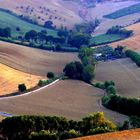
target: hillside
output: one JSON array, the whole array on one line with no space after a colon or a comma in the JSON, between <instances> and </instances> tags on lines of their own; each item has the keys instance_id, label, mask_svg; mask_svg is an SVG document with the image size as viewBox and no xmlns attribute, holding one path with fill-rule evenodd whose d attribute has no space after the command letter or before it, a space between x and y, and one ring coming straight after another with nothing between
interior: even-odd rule
<instances>
[{"instance_id":1,"label":"hillside","mask_svg":"<svg viewBox=\"0 0 140 140\"><path fill-rule=\"evenodd\" d=\"M18 91L18 85L24 83L26 85L27 89L29 89L36 86L39 80L44 78L40 76L36 76L29 73L25 73L11 68L0 63L0 76L1 74L0 79L0 96L3 95L13 93Z\"/></svg>"},{"instance_id":2,"label":"hillside","mask_svg":"<svg viewBox=\"0 0 140 140\"><path fill-rule=\"evenodd\" d=\"M73 139L74 140L139 140L140 138L140 129L135 129L133 130L129 130L117 132L102 134L97 135L93 136L90 136L81 138Z\"/></svg>"},{"instance_id":3,"label":"hillside","mask_svg":"<svg viewBox=\"0 0 140 140\"><path fill-rule=\"evenodd\" d=\"M127 39L113 43L110 44L111 46L116 47L118 45L127 46L127 48L132 49L138 51L140 51L140 29L139 31L140 27L140 23L139 23L132 25L126 28L126 29L131 30L135 31L134 32L134 35L131 37Z\"/></svg>"},{"instance_id":4,"label":"hillside","mask_svg":"<svg viewBox=\"0 0 140 140\"><path fill-rule=\"evenodd\" d=\"M129 24L133 22L133 20L137 20L139 18L138 16L139 14L133 17L129 16L125 19L110 20L103 18L104 15L109 14L118 10L137 3L139 2L134 0L126 1L120 1L112 0L114 1L106 0L95 4L95 7L91 7L89 8L85 6L85 2L84 1L78 2L66 0L50 0L52 1L46 0L42 0L38 2L38 0L21 0L23 1L15 0L1 0L0 3L0 8L7 9L18 15L22 16L28 19L31 19L36 22L43 25L47 20L53 21L54 25L54 26L71 28L76 24L87 21L92 20L96 18L100 19L101 23L101 25L97 29L95 34L100 34L105 32L107 27L107 29L113 25L116 24L120 23L121 20L125 23L121 23L124 25L128 23ZM128 19L127 20L127 21L124 20ZM89 2L92 3L94 2Z\"/></svg>"},{"instance_id":5,"label":"hillside","mask_svg":"<svg viewBox=\"0 0 140 140\"><path fill-rule=\"evenodd\" d=\"M73 61L78 60L77 55L76 53L61 53L46 51L31 48L14 44L8 43L1 41L0 42L0 62L8 66L21 71L24 72L33 74L41 76L46 76L46 73L50 71L55 72L53 73L58 74L62 73L64 66L69 62Z\"/></svg>"},{"instance_id":6,"label":"hillside","mask_svg":"<svg viewBox=\"0 0 140 140\"><path fill-rule=\"evenodd\" d=\"M128 117L119 113L109 110L105 108L100 104L100 100L103 95L103 91L81 81L73 80L61 80L53 85L45 88L41 90L34 92L33 93L26 96L15 97L11 97L6 99L0 99L0 111L6 112L15 115L21 115L25 114L32 115L54 115L67 117L69 119L79 120L90 113L99 111L104 112L106 117L113 121L113 122L118 124L128 118Z\"/></svg>"},{"instance_id":7,"label":"hillside","mask_svg":"<svg viewBox=\"0 0 140 140\"><path fill-rule=\"evenodd\" d=\"M22 15L27 18L31 18L33 21L37 21L41 24L45 24L43 23L48 20L53 20L55 26L56 25L58 27L65 26L70 27L74 25L75 23L79 23L83 20L77 15L76 11L74 11L64 7L59 1L62 1L60 0L50 0L52 1L44 0L39 1L37 0L21 0L23 1L15 0L4 0L0 1L0 7L6 9L7 9L19 15ZM72 3L71 4L72 7L76 5ZM8 3L8 8L7 6Z\"/></svg>"}]
</instances>

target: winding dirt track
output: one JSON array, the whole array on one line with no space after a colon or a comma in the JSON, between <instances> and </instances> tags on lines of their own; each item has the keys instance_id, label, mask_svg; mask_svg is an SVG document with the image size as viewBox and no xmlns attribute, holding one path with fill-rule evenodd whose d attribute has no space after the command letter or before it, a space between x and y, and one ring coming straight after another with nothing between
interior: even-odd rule
<instances>
[{"instance_id":1,"label":"winding dirt track","mask_svg":"<svg viewBox=\"0 0 140 140\"><path fill-rule=\"evenodd\" d=\"M113 121L117 123L121 122L127 118L126 116L109 110L101 106L99 102L101 98L103 95L103 91L95 88L81 81L71 80L63 80L65 81L60 81L53 85L35 93L26 96L18 97L10 99L1 99L0 102L0 111L6 112L17 115L21 115L25 114L32 115L53 115L64 116L70 119L75 119L77 120L93 112L101 111L105 113L105 115Z\"/></svg>"}]
</instances>

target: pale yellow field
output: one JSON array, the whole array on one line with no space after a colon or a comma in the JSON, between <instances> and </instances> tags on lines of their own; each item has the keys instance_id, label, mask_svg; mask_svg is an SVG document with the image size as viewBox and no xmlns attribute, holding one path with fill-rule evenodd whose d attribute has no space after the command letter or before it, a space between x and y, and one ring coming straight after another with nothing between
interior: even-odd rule
<instances>
[{"instance_id":1,"label":"pale yellow field","mask_svg":"<svg viewBox=\"0 0 140 140\"><path fill-rule=\"evenodd\" d=\"M37 76L25 73L14 69L0 63L0 95L3 95L8 94L14 92L16 92L18 89L18 84L22 83L26 83L24 84L28 87L26 88L30 88L36 86L38 81L44 77L38 76Z\"/></svg>"},{"instance_id":2,"label":"pale yellow field","mask_svg":"<svg viewBox=\"0 0 140 140\"><path fill-rule=\"evenodd\" d=\"M134 35L131 37L127 39L113 43L111 43L111 46L116 47L118 45L127 46L128 49L132 49L138 51L140 51L140 23L138 23L133 25L132 25L126 28L126 29L131 30L135 31L134 32Z\"/></svg>"}]
</instances>

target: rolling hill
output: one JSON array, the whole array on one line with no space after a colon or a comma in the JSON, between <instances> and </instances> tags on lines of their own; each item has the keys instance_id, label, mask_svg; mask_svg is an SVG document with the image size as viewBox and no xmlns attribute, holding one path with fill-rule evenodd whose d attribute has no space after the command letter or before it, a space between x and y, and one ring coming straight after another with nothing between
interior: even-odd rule
<instances>
[{"instance_id":1,"label":"rolling hill","mask_svg":"<svg viewBox=\"0 0 140 140\"><path fill-rule=\"evenodd\" d=\"M15 115L22 115L26 114L31 115L55 115L67 117L69 119L81 120L84 116L89 114L90 113L100 111L105 113L105 116L111 120L115 123L118 124L122 122L126 119L128 119L128 117L119 113L109 110L105 108L100 104L100 100L103 95L103 91L81 81L73 80L61 80L53 85L45 88L38 91L35 91L31 94L25 96L5 98L4 99L0 99L0 111L6 112Z\"/></svg>"},{"instance_id":2,"label":"rolling hill","mask_svg":"<svg viewBox=\"0 0 140 140\"><path fill-rule=\"evenodd\" d=\"M15 0L1 0L0 3L0 7L6 9L7 9L19 15L22 15L27 18L31 18L33 21L37 21L41 24L45 24L43 23L48 20L52 20L57 27L65 26L70 27L74 25L75 23L79 23L83 20L77 15L76 10L74 11L64 7L59 1L62 1L60 0L50 0L52 1L44 0L39 1L37 0L21 0L23 1ZM70 5L75 6L75 2L73 5L73 3ZM7 4L9 5L7 8Z\"/></svg>"},{"instance_id":3,"label":"rolling hill","mask_svg":"<svg viewBox=\"0 0 140 140\"><path fill-rule=\"evenodd\" d=\"M54 22L54 26L71 28L76 24L87 21L92 20L96 18L100 19L101 23L101 25L97 29L95 33L95 34L99 34L103 33L114 24L119 24L121 20L125 23L122 24L125 25L128 21L130 25L133 21L133 20L137 20L139 18L139 14L132 17L128 15L128 16L123 19L109 20L105 18L103 18L104 15L109 14L118 10L137 3L139 2L134 0L126 1L107 0L100 2L102 3L96 3L96 6L94 7L89 8L85 7L83 3L86 3L82 0L81 3L73 2L75 1L59 0L39 0L41 1L35 0L21 0L23 1L15 0L0 0L0 8L5 9L24 17L28 19L32 19L34 21L38 22L38 23L43 25L46 21L50 20Z\"/></svg>"},{"instance_id":4,"label":"rolling hill","mask_svg":"<svg viewBox=\"0 0 140 140\"><path fill-rule=\"evenodd\" d=\"M127 46L128 49L132 49L138 51L140 51L140 29L139 31L140 27L140 23L139 23L132 25L126 28L126 29L131 30L135 31L134 32L134 35L131 37L127 39L113 43L110 44L111 46L116 47L118 45Z\"/></svg>"},{"instance_id":5,"label":"rolling hill","mask_svg":"<svg viewBox=\"0 0 140 140\"><path fill-rule=\"evenodd\" d=\"M38 49L31 48L19 45L8 43L1 41L0 42L0 63L4 64L15 69L19 70L23 72L29 73L41 76L46 76L47 72L51 71L58 75L62 73L64 66L69 62L78 60L77 53L62 53L47 51L45 51Z\"/></svg>"}]
</instances>

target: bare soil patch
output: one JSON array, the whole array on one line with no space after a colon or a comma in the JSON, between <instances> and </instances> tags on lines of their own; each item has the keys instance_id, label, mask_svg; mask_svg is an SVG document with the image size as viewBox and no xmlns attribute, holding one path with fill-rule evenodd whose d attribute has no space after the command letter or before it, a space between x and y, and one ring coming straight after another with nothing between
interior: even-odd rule
<instances>
[{"instance_id":1,"label":"bare soil patch","mask_svg":"<svg viewBox=\"0 0 140 140\"><path fill-rule=\"evenodd\" d=\"M13 68L30 74L30 73L33 74L41 76L46 76L47 72L51 71L55 73L55 74L59 74L62 73L64 66L69 62L78 60L77 53L62 53L46 51L41 50L27 47L10 43L0 41L0 62Z\"/></svg>"}]
</instances>

